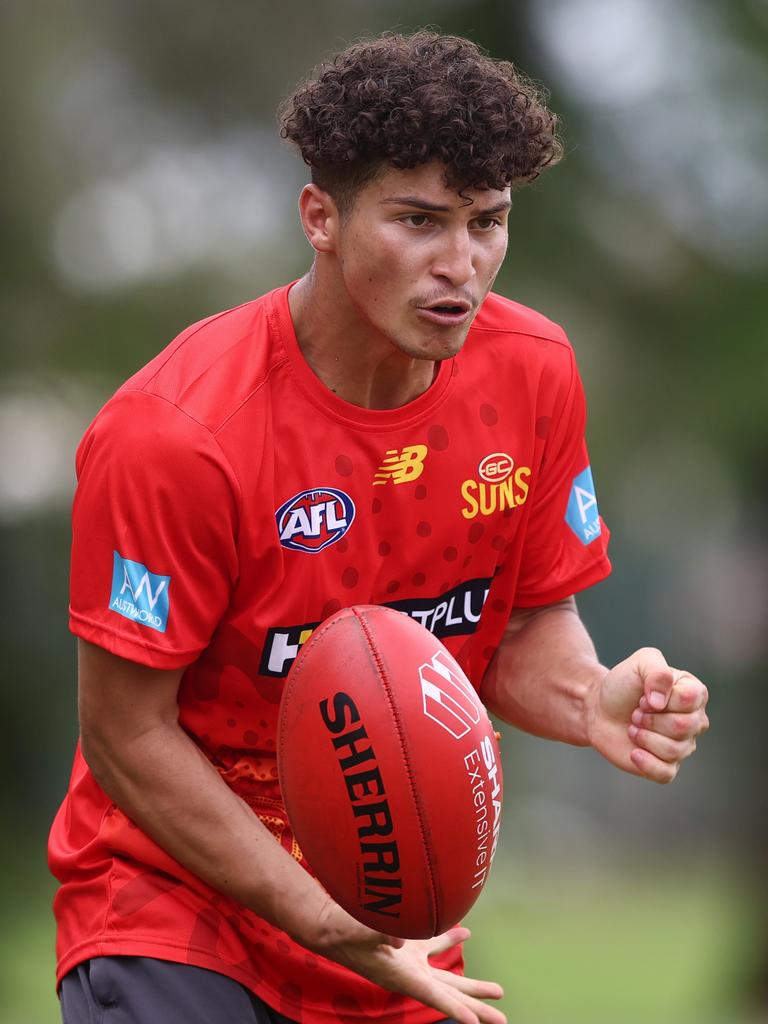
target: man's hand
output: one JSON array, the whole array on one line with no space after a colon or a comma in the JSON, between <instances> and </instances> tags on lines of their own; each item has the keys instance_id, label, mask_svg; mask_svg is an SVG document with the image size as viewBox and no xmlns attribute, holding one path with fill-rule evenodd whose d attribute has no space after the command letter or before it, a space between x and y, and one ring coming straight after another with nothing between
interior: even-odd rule
<instances>
[{"instance_id":1,"label":"man's hand","mask_svg":"<svg viewBox=\"0 0 768 1024\"><path fill-rule=\"evenodd\" d=\"M709 721L705 711L709 693L703 683L691 674L669 666L661 652L653 648L642 648L610 670L593 691L589 720L589 738L592 745L613 764L626 771L660 783L669 783L675 778L683 760L696 750L696 738L708 729Z\"/></svg>"},{"instance_id":2,"label":"man's hand","mask_svg":"<svg viewBox=\"0 0 768 1024\"><path fill-rule=\"evenodd\" d=\"M670 667L659 650L644 647L609 671L599 663L592 641L580 619L572 597L542 607L513 609L504 637L483 678L480 694L490 711L515 726L536 735L581 746L592 745L613 764L630 773L662 783L673 781L683 760L695 750L697 737L710 726L706 713L707 688L692 674Z\"/></svg>"},{"instance_id":3,"label":"man's hand","mask_svg":"<svg viewBox=\"0 0 768 1024\"><path fill-rule=\"evenodd\" d=\"M463 1024L506 1024L506 1017L501 1011L484 1003L481 999L500 999L504 994L499 984L464 977L432 966L429 958L456 945L469 937L469 930L461 926L456 926L443 934L427 940L403 940L377 932L358 922L329 898L316 923L317 933L312 940L305 935L301 937L302 944L389 990L410 996Z\"/></svg>"}]
</instances>

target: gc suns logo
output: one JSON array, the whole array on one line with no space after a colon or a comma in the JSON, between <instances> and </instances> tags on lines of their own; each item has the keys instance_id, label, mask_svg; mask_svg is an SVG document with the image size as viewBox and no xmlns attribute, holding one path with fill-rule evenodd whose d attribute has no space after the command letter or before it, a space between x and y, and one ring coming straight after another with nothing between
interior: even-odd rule
<instances>
[{"instance_id":1,"label":"gc suns logo","mask_svg":"<svg viewBox=\"0 0 768 1024\"><path fill-rule=\"evenodd\" d=\"M477 473L479 480L471 478L464 481L461 487L461 495L465 503L461 510L462 516L469 521L479 515L486 517L525 504L530 488L531 467L525 466L516 466L512 456L503 452L493 452L482 459L478 466Z\"/></svg>"},{"instance_id":2,"label":"gc suns logo","mask_svg":"<svg viewBox=\"0 0 768 1024\"><path fill-rule=\"evenodd\" d=\"M276 524L281 545L288 549L316 553L338 541L349 529L355 517L355 506L350 496L344 492L333 488L318 488L300 492L281 505L275 513Z\"/></svg>"}]
</instances>

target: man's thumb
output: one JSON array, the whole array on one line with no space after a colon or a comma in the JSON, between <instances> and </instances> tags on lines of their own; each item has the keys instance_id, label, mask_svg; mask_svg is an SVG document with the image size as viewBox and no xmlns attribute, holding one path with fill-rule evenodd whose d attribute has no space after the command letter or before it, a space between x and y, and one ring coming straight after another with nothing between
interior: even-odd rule
<instances>
[{"instance_id":1,"label":"man's thumb","mask_svg":"<svg viewBox=\"0 0 768 1024\"><path fill-rule=\"evenodd\" d=\"M643 651L643 658L639 667L642 678L645 698L652 709L656 711L662 711L667 706L674 684L674 673L661 652L652 648Z\"/></svg>"}]
</instances>

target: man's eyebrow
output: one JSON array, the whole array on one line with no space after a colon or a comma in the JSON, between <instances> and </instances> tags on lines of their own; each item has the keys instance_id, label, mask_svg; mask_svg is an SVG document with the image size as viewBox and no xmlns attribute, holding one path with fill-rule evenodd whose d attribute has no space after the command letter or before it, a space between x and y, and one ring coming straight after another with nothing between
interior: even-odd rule
<instances>
[{"instance_id":1,"label":"man's eyebrow","mask_svg":"<svg viewBox=\"0 0 768 1024\"><path fill-rule=\"evenodd\" d=\"M402 196L389 197L380 201L384 204L411 206L420 209L432 212L450 212L450 207L443 205L432 203L418 196L410 195Z\"/></svg>"},{"instance_id":2,"label":"man's eyebrow","mask_svg":"<svg viewBox=\"0 0 768 1024\"><path fill-rule=\"evenodd\" d=\"M414 208L431 212L450 212L452 208L448 206L433 203L416 195L399 196L389 197L381 200L382 204L409 206ZM490 207L478 209L475 215L481 217L488 216L509 210L512 204L508 198Z\"/></svg>"},{"instance_id":3,"label":"man's eyebrow","mask_svg":"<svg viewBox=\"0 0 768 1024\"><path fill-rule=\"evenodd\" d=\"M486 217L495 214L507 211L511 209L512 203L510 199L506 199L499 202L491 207L482 209L477 212L478 216Z\"/></svg>"}]
</instances>

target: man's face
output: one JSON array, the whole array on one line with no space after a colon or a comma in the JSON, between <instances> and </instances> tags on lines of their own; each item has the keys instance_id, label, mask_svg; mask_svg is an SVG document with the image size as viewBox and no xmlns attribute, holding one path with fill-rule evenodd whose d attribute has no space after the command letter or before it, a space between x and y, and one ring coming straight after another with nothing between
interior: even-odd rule
<instances>
[{"instance_id":1,"label":"man's face","mask_svg":"<svg viewBox=\"0 0 768 1024\"><path fill-rule=\"evenodd\" d=\"M509 190L467 189L462 196L445 185L442 164L434 162L409 170L389 169L360 191L350 212L340 222L336 252L345 289L359 317L392 345L411 357L437 361L455 355L463 345L475 314L492 285L505 255L507 242L507 217L510 204Z\"/></svg>"}]
</instances>

